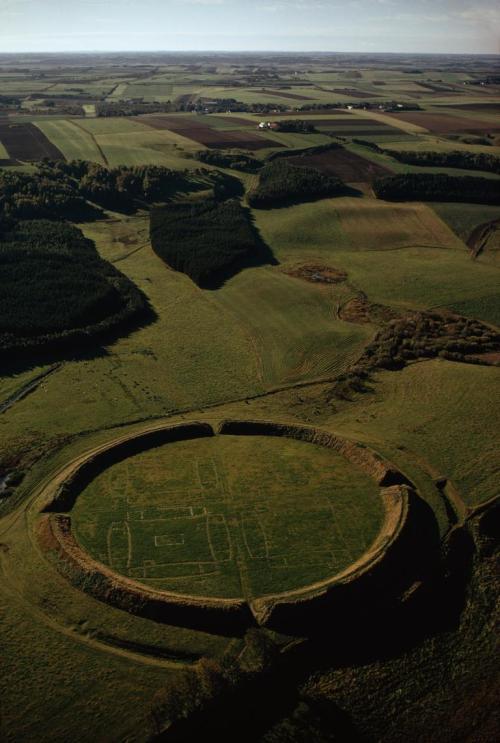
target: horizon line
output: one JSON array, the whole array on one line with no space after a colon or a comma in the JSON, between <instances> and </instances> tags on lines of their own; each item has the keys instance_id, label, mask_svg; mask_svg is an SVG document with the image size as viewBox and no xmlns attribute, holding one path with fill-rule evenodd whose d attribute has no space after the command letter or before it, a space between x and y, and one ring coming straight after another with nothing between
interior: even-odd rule
<instances>
[{"instance_id":1,"label":"horizon line","mask_svg":"<svg viewBox=\"0 0 500 743\"><path fill-rule=\"evenodd\" d=\"M303 50L249 49L240 50L218 49L185 49L181 50L169 49L143 49L139 50L129 49L113 50L95 49L91 50L85 49L79 49L52 51L30 49L25 49L16 51L0 51L0 57L22 54L37 54L51 56L62 54L107 54L111 55L120 54L247 54L274 54L279 55L284 54L307 55L350 55L355 54L367 56L380 54L404 56L437 56L441 57L460 56L479 56L500 57L500 52L478 52L470 51L466 52L400 51L389 51L377 50L365 51Z\"/></svg>"}]
</instances>

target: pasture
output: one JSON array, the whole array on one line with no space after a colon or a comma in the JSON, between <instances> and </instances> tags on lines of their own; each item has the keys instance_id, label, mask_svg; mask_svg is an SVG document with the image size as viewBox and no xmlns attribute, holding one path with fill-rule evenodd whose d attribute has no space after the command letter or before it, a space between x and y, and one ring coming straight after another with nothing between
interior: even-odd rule
<instances>
[{"instance_id":1,"label":"pasture","mask_svg":"<svg viewBox=\"0 0 500 743\"><path fill-rule=\"evenodd\" d=\"M305 442L256 436L220 436L215 438L171 443L137 455L114 465L96 478L78 498L71 515L80 544L96 558L122 574L157 588L207 596L252 598L301 587L339 572L357 559L373 542L383 519L383 507L376 484L337 453Z\"/></svg>"},{"instance_id":2,"label":"pasture","mask_svg":"<svg viewBox=\"0 0 500 743\"><path fill-rule=\"evenodd\" d=\"M389 372L378 372L374 396L362 399L336 416L336 424L344 435L360 438L368 443L384 440L384 452L409 472L420 468L434 479L440 476L449 478L456 487L467 505L474 506L495 496L498 490L497 472L498 430L494 411L500 402L500 391L497 368L450 363L440 359L413 364L396 374Z\"/></svg>"}]
</instances>

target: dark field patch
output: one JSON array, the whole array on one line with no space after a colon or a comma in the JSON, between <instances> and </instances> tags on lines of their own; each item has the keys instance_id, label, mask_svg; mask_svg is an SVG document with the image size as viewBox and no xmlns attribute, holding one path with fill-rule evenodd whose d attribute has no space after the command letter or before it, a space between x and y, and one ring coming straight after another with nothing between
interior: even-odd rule
<instances>
[{"instance_id":1,"label":"dark field patch","mask_svg":"<svg viewBox=\"0 0 500 743\"><path fill-rule=\"evenodd\" d=\"M0 140L9 154L11 160L35 161L45 158L65 160L64 156L58 148L34 125L30 123L23 123L15 124L9 121L4 120L0 120Z\"/></svg>"},{"instance_id":2,"label":"dark field patch","mask_svg":"<svg viewBox=\"0 0 500 743\"><path fill-rule=\"evenodd\" d=\"M277 148L285 146L278 142L245 132L233 131L227 131L223 133L208 128L203 130L198 129L179 131L181 135L194 140L210 148L219 149L227 149L236 148L249 150L253 151L268 148Z\"/></svg>"},{"instance_id":3,"label":"dark field patch","mask_svg":"<svg viewBox=\"0 0 500 743\"><path fill-rule=\"evenodd\" d=\"M268 95L284 98L295 100L302 100L306 101L313 99L311 97L290 93L278 90L263 89L259 91Z\"/></svg>"},{"instance_id":4,"label":"dark field patch","mask_svg":"<svg viewBox=\"0 0 500 743\"><path fill-rule=\"evenodd\" d=\"M240 126L254 127L257 123L257 119L255 121L231 115L229 116L211 116L210 119L217 119L218 121L222 121L236 124Z\"/></svg>"},{"instance_id":5,"label":"dark field patch","mask_svg":"<svg viewBox=\"0 0 500 743\"><path fill-rule=\"evenodd\" d=\"M334 175L349 183L364 182L370 183L378 177L387 175L391 175L393 171L385 167L370 161L356 154L344 149L338 149L306 156L300 156L288 158L288 162L294 165L304 167L311 167L329 175Z\"/></svg>"},{"instance_id":6,"label":"dark field patch","mask_svg":"<svg viewBox=\"0 0 500 743\"><path fill-rule=\"evenodd\" d=\"M493 112L500 112L500 102L482 102L480 103L460 103L438 104L440 108L446 108L459 109L469 111L486 112L484 113Z\"/></svg>"},{"instance_id":7,"label":"dark field patch","mask_svg":"<svg viewBox=\"0 0 500 743\"><path fill-rule=\"evenodd\" d=\"M356 136L362 134L367 136L381 134L400 134L400 130L391 126L375 120L353 116L351 119L342 119L338 118L315 120L314 123L317 129L326 129L330 131L337 131L341 134L347 134L351 130Z\"/></svg>"},{"instance_id":8,"label":"dark field patch","mask_svg":"<svg viewBox=\"0 0 500 743\"><path fill-rule=\"evenodd\" d=\"M438 114L422 112L407 112L409 113L388 114L393 117L426 128L430 131L438 133L500 131L500 125L496 127L490 122L472 119L464 117L455 117L449 114Z\"/></svg>"},{"instance_id":9,"label":"dark field patch","mask_svg":"<svg viewBox=\"0 0 500 743\"><path fill-rule=\"evenodd\" d=\"M225 149L238 148L252 151L267 148L275 148L284 147L280 143L264 138L250 132L213 130L205 120L165 116L149 117L137 117L141 122L156 129L173 131L182 136L214 149Z\"/></svg>"},{"instance_id":10,"label":"dark field patch","mask_svg":"<svg viewBox=\"0 0 500 743\"><path fill-rule=\"evenodd\" d=\"M336 108L332 109L326 109L300 110L301 116L326 116L324 115L331 116L348 115L348 110L341 108ZM290 117L290 112L273 112L273 119L279 117Z\"/></svg>"}]
</instances>

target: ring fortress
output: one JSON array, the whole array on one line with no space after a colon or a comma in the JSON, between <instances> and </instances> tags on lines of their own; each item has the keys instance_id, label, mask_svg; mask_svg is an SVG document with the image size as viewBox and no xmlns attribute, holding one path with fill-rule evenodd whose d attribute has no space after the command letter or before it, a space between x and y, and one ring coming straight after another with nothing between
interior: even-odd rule
<instances>
[{"instance_id":1,"label":"ring fortress","mask_svg":"<svg viewBox=\"0 0 500 743\"><path fill-rule=\"evenodd\" d=\"M53 514L43 522L54 538L63 565L73 565L66 573L75 583L75 572L97 572L118 590L104 592L115 602L120 591L140 594L143 607L146 595L159 602L227 609L235 608L266 622L271 605L305 600L347 581L377 563L396 540L407 519L409 495L404 476L370 450L317 429L269 422L227 421L214 428L207 424L186 424L130 435L79 462L62 484L58 483L43 511Z\"/></svg>"}]
</instances>

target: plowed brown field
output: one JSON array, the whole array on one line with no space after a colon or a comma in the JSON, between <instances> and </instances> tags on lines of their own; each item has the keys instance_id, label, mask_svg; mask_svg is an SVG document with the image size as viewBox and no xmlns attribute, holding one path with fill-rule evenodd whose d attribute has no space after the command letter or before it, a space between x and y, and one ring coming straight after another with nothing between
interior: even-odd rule
<instances>
[{"instance_id":1,"label":"plowed brown field","mask_svg":"<svg viewBox=\"0 0 500 743\"><path fill-rule=\"evenodd\" d=\"M330 175L335 175L348 183L365 182L371 183L377 177L393 174L391 170L385 167L370 161L356 154L344 149L338 149L315 154L308 156L300 156L288 158L288 162L297 166L312 167Z\"/></svg>"},{"instance_id":2,"label":"plowed brown field","mask_svg":"<svg viewBox=\"0 0 500 743\"><path fill-rule=\"evenodd\" d=\"M7 120L0 120L0 140L9 154L11 160L34 161L47 157L47 158L63 160L65 159L60 150L34 125L30 123L21 123L17 124Z\"/></svg>"},{"instance_id":3,"label":"plowed brown field","mask_svg":"<svg viewBox=\"0 0 500 743\"><path fill-rule=\"evenodd\" d=\"M224 131L212 129L204 117L197 118L168 116L146 116L138 118L141 122L156 129L166 129L177 133L187 138L213 149L227 149L234 148L250 150L257 150L267 148L276 148L284 146L279 143L265 138L251 132L237 131Z\"/></svg>"}]
</instances>

